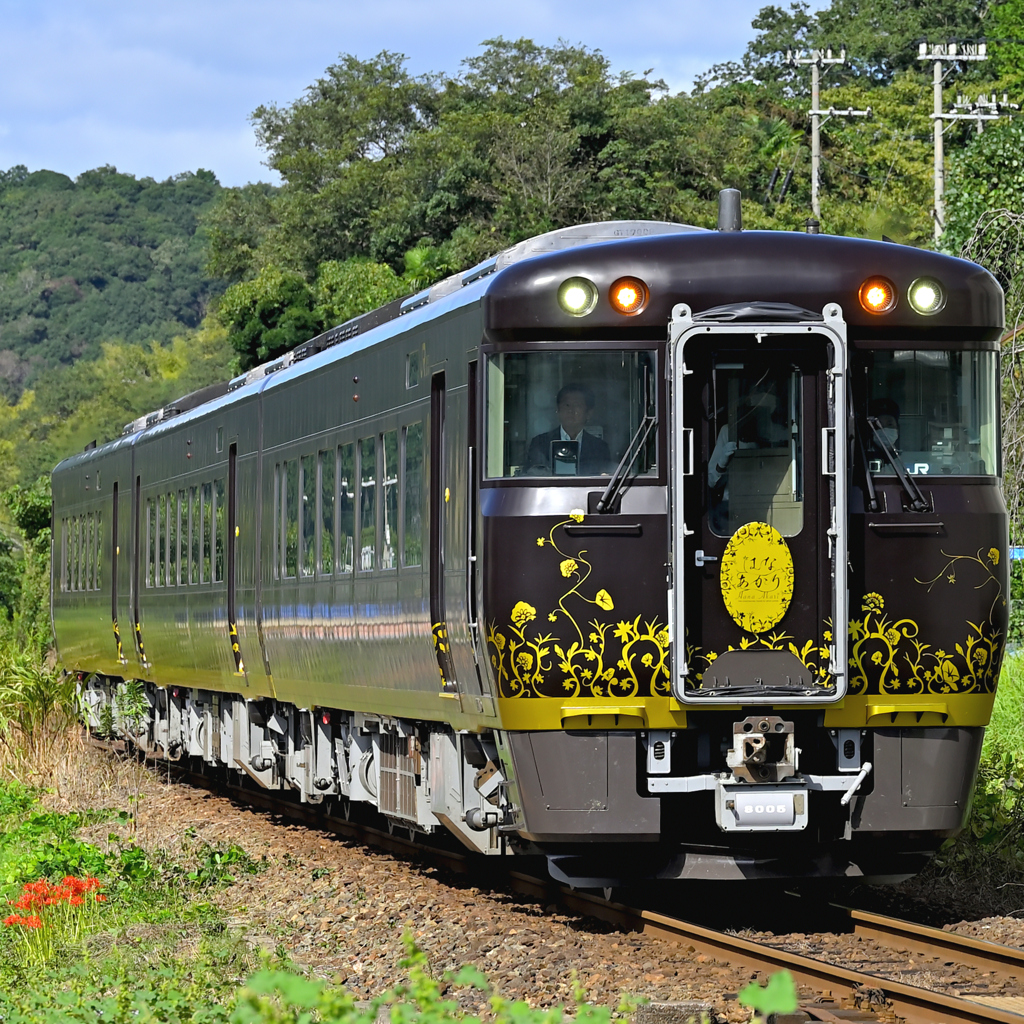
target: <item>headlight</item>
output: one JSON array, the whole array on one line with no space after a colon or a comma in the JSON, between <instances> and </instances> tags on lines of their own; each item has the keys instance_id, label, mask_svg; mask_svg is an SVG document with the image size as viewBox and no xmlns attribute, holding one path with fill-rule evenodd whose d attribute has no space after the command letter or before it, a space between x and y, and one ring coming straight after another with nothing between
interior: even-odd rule
<instances>
[{"instance_id":1,"label":"headlight","mask_svg":"<svg viewBox=\"0 0 1024 1024\"><path fill-rule=\"evenodd\" d=\"M881 276L874 276L869 278L861 285L859 293L860 303L865 310L871 313L886 313L895 307L897 296L895 287L889 279Z\"/></svg>"},{"instance_id":2,"label":"headlight","mask_svg":"<svg viewBox=\"0 0 1024 1024\"><path fill-rule=\"evenodd\" d=\"M942 309L945 303L945 293L939 282L931 278L920 278L913 282L908 292L908 298L913 308L924 316L936 313Z\"/></svg>"},{"instance_id":3,"label":"headlight","mask_svg":"<svg viewBox=\"0 0 1024 1024\"><path fill-rule=\"evenodd\" d=\"M563 310L571 315L579 317L585 316L593 310L597 302L598 294L596 286L586 278L574 277L563 282L558 291L558 301Z\"/></svg>"},{"instance_id":4,"label":"headlight","mask_svg":"<svg viewBox=\"0 0 1024 1024\"><path fill-rule=\"evenodd\" d=\"M649 290L643 281L634 277L623 277L616 281L612 286L609 293L609 298L612 305L617 311L625 315L635 315L641 312L646 306L649 299Z\"/></svg>"}]
</instances>

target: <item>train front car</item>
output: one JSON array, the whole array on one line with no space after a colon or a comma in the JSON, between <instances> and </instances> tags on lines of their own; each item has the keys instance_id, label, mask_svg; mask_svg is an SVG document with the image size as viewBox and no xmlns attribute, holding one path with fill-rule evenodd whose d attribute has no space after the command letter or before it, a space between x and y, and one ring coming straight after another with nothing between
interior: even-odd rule
<instances>
[{"instance_id":1,"label":"train front car","mask_svg":"<svg viewBox=\"0 0 1024 1024\"><path fill-rule=\"evenodd\" d=\"M725 231L678 233L571 249L508 267L488 287L482 397L483 637L498 701L511 808L503 827L546 850L553 875L581 885L606 885L637 878L896 877L913 873L964 821L1000 666L1008 616L1007 520L1000 482L998 363L1003 294L987 271L964 261L895 245L821 235Z\"/></svg>"}]
</instances>

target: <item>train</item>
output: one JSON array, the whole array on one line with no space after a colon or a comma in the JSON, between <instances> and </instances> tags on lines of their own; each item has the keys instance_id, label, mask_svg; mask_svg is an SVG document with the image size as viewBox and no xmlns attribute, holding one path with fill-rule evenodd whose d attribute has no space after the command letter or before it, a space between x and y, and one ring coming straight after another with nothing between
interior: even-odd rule
<instances>
[{"instance_id":1,"label":"train","mask_svg":"<svg viewBox=\"0 0 1024 1024\"><path fill-rule=\"evenodd\" d=\"M53 471L52 624L62 665L80 676L87 721L157 758L190 761L245 786L281 790L332 815L369 809L403 834L448 834L479 855L543 855L553 878L585 889L676 880L855 879L883 882L912 876L965 822L1004 651L1008 619L1008 521L1000 474L1000 350L1005 304L998 282L981 266L933 251L812 231L744 231L737 191L722 192L717 230L646 220L571 225L521 242L475 267L328 330L275 360L175 401L127 425L121 437L63 460ZM127 687L145 696L145 715L128 715Z\"/></svg>"}]
</instances>

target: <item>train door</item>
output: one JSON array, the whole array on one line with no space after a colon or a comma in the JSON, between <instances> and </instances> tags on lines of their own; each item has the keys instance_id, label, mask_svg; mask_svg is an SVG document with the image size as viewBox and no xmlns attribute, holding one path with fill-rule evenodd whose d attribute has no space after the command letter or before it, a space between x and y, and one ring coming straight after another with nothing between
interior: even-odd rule
<instances>
[{"instance_id":1,"label":"train door","mask_svg":"<svg viewBox=\"0 0 1024 1024\"><path fill-rule=\"evenodd\" d=\"M110 551L111 611L113 639L119 664L126 664L128 660L123 639L121 634L122 624L131 622L126 590L120 577L121 569L129 560L121 557L122 545L122 523L120 503L120 481L114 481L111 488L111 510L110 519L111 541ZM124 547L127 554L127 543Z\"/></svg>"},{"instance_id":2,"label":"train door","mask_svg":"<svg viewBox=\"0 0 1024 1024\"><path fill-rule=\"evenodd\" d=\"M448 391L444 371L432 376L430 458L430 582L431 618L435 649L442 681L442 692L459 697L467 713L482 713L489 702L483 693L479 665L475 610L478 605L478 580L476 570L477 519L476 362L470 364L468 370L469 385L465 393Z\"/></svg>"},{"instance_id":3,"label":"train door","mask_svg":"<svg viewBox=\"0 0 1024 1024\"><path fill-rule=\"evenodd\" d=\"M431 626L435 651L440 674L442 693L456 695L458 690L451 651L451 643L446 615L445 558L447 543L447 506L450 501L450 488L448 484L445 422L446 388L446 377L444 371L433 374L431 379L429 500L430 504L429 529L429 582Z\"/></svg>"},{"instance_id":4,"label":"train door","mask_svg":"<svg viewBox=\"0 0 1024 1024\"><path fill-rule=\"evenodd\" d=\"M838 700L846 689L846 340L840 307L830 304L821 316L791 307L755 303L691 316L687 306L676 306L670 327L673 437L672 481L673 491L673 693L686 703L742 700L744 704Z\"/></svg>"}]
</instances>

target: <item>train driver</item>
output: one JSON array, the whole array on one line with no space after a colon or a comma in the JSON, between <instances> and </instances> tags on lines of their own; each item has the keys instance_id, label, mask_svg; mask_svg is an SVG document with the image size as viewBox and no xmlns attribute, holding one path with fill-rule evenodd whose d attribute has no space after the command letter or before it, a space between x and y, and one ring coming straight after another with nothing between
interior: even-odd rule
<instances>
[{"instance_id":1,"label":"train driver","mask_svg":"<svg viewBox=\"0 0 1024 1024\"><path fill-rule=\"evenodd\" d=\"M531 475L557 475L561 473L590 476L609 474L611 463L609 448L603 439L584 429L596 404L593 392L581 384L569 383L561 388L556 397L556 412L560 426L535 436L530 443L527 456L527 472Z\"/></svg>"}]
</instances>

